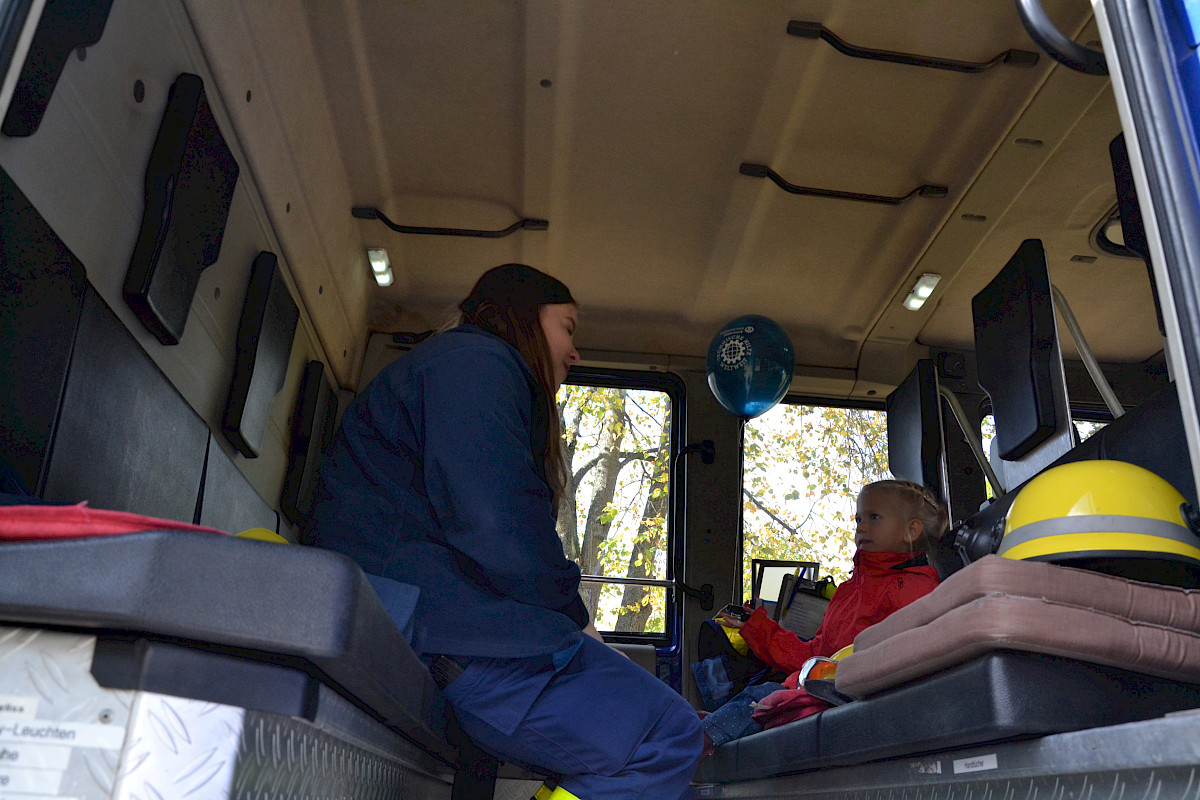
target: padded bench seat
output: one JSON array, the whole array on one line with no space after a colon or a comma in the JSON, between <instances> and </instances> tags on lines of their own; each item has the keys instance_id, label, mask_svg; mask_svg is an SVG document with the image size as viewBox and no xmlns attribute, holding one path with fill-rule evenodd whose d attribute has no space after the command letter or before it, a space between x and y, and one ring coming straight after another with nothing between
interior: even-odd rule
<instances>
[{"instance_id":1,"label":"padded bench seat","mask_svg":"<svg viewBox=\"0 0 1200 800\"><path fill-rule=\"evenodd\" d=\"M726 744L701 766L695 780L705 784L765 778L777 775L918 754L997 741L1052 734L1154 718L1171 712L1200 707L1200 686L1157 678L1111 667L1037 653L1000 650L889 691Z\"/></svg>"},{"instance_id":2,"label":"padded bench seat","mask_svg":"<svg viewBox=\"0 0 1200 800\"><path fill-rule=\"evenodd\" d=\"M133 662L142 681L154 663L168 665L208 655L244 676L272 667L317 680L451 766L458 762L458 752L447 740L447 709L441 693L386 611L358 565L340 554L314 548L286 546L206 533L153 531L112 536L0 544L0 623L97 632L97 656L104 655L109 666Z\"/></svg>"},{"instance_id":3,"label":"padded bench seat","mask_svg":"<svg viewBox=\"0 0 1200 800\"><path fill-rule=\"evenodd\" d=\"M930 593L857 635L854 652L838 665L837 689L860 699L791 724L724 745L702 769L698 779L715 782L756 778L803 770L846 765L991 742L1133 722L1200 707L1200 591L1146 583L1050 564L988 556L952 575Z\"/></svg>"}]
</instances>

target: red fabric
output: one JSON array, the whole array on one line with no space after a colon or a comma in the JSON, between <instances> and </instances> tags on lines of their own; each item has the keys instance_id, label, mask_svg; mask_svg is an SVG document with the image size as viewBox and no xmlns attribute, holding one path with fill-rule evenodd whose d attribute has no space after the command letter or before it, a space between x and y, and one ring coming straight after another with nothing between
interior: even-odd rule
<instances>
[{"instance_id":1,"label":"red fabric","mask_svg":"<svg viewBox=\"0 0 1200 800\"><path fill-rule=\"evenodd\" d=\"M88 508L86 502L75 505L0 506L0 540L22 541L90 537L158 530L192 531L226 535L223 531L185 523L148 517L132 513Z\"/></svg>"},{"instance_id":2,"label":"red fabric","mask_svg":"<svg viewBox=\"0 0 1200 800\"><path fill-rule=\"evenodd\" d=\"M775 691L756 703L752 715L753 720L763 725L765 729L771 729L817 713L831 706L830 704L809 694L804 689L787 689Z\"/></svg>"},{"instance_id":3,"label":"red fabric","mask_svg":"<svg viewBox=\"0 0 1200 800\"><path fill-rule=\"evenodd\" d=\"M852 576L838 587L824 614L822 622L812 640L804 641L772 620L761 607L756 610L740 631L752 651L775 670L790 673L798 671L811 656L830 656L852 642L858 633L885 618L898 609L931 592L940 582L933 566L917 566L900 569L891 568L912 559L911 553L860 551L855 552Z\"/></svg>"}]
</instances>

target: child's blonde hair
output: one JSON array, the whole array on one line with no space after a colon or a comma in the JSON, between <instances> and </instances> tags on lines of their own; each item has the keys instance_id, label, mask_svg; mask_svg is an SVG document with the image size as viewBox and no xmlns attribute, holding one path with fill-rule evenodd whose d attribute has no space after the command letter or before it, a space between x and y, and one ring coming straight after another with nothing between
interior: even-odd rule
<instances>
[{"instance_id":1,"label":"child's blonde hair","mask_svg":"<svg viewBox=\"0 0 1200 800\"><path fill-rule=\"evenodd\" d=\"M913 550L929 551L933 546L948 530L949 522L947 509L928 488L914 482L890 479L873 482L866 485L859 492L860 497L871 491L890 490L898 496L909 518L919 520L923 527L922 535L912 543Z\"/></svg>"}]
</instances>

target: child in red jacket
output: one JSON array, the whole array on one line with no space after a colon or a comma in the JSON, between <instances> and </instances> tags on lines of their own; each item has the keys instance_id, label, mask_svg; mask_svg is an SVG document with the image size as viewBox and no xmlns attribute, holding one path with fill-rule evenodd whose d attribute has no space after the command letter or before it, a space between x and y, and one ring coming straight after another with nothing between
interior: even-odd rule
<instances>
[{"instance_id":1,"label":"child in red jacket","mask_svg":"<svg viewBox=\"0 0 1200 800\"><path fill-rule=\"evenodd\" d=\"M752 719L754 704L780 689L796 689L795 676L809 657L830 656L851 643L858 633L933 590L940 580L935 569L927 563L924 551L948 529L947 511L925 487L907 481L887 480L869 484L860 491L857 501L854 566L851 578L837 588L813 639L804 641L769 618L763 608L757 609L745 623L722 612L721 624L737 628L754 654L779 672L794 673L783 683L766 683L748 688L702 721L712 747L764 729ZM803 716L828 706L813 697Z\"/></svg>"}]
</instances>

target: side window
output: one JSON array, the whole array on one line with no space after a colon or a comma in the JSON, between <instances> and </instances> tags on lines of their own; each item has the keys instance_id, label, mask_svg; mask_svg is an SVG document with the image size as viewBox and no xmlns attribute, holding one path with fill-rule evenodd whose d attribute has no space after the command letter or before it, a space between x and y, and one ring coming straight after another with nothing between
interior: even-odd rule
<instances>
[{"instance_id":1,"label":"side window","mask_svg":"<svg viewBox=\"0 0 1200 800\"><path fill-rule=\"evenodd\" d=\"M1073 416L1072 421L1078 434L1080 442L1084 441L1107 425L1109 421ZM981 418L980 430L983 452L991 458L991 445L996 433L994 416L989 412ZM988 480L987 485L987 496L991 498L995 497L995 489Z\"/></svg>"},{"instance_id":2,"label":"side window","mask_svg":"<svg viewBox=\"0 0 1200 800\"><path fill-rule=\"evenodd\" d=\"M669 523L671 471L674 431L674 399L670 391L604 382L608 385L582 384L564 385L557 398L565 429L563 433L571 484L559 504L558 527L566 555L580 565L584 578L580 591L599 630L632 636L665 636L668 630L667 558L672 540Z\"/></svg>"},{"instance_id":3,"label":"side window","mask_svg":"<svg viewBox=\"0 0 1200 800\"><path fill-rule=\"evenodd\" d=\"M839 583L849 575L854 549L854 517L858 490L865 484L888 477L886 415L882 410L781 403L769 412L746 423L743 435L743 594L749 599L752 558L819 561L821 576L830 575Z\"/></svg>"}]
</instances>

